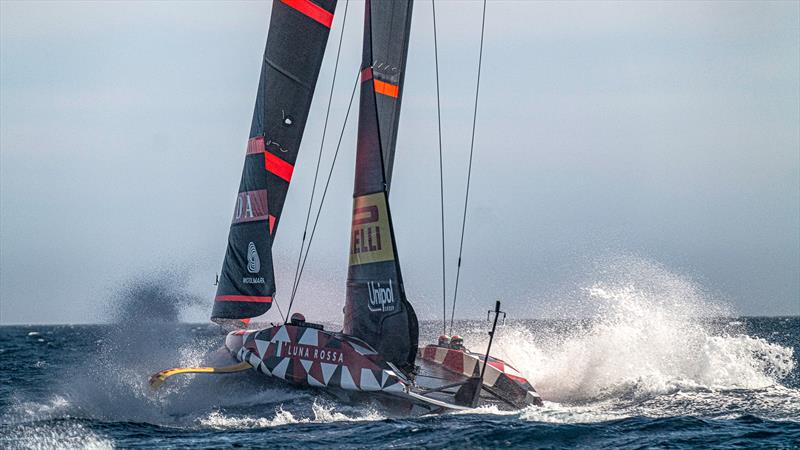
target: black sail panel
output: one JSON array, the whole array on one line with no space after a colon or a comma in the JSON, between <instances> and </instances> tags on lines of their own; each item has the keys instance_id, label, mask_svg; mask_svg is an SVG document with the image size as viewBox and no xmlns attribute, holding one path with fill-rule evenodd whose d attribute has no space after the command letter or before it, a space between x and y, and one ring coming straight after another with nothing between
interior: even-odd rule
<instances>
[{"instance_id":1,"label":"black sail panel","mask_svg":"<svg viewBox=\"0 0 800 450\"><path fill-rule=\"evenodd\" d=\"M240 325L270 309L275 288L271 247L293 172L332 22L336 0L274 0L272 12L244 165L228 239L228 244L211 317L215 322Z\"/></svg>"},{"instance_id":2,"label":"black sail panel","mask_svg":"<svg viewBox=\"0 0 800 450\"><path fill-rule=\"evenodd\" d=\"M361 78L360 103L352 227L344 326L344 332L359 337L374 347L386 360L407 371L413 370L418 342L418 324L413 308L406 298L396 248L388 199L388 191L379 124L370 36L371 22L370 0L366 0L365 34Z\"/></svg>"},{"instance_id":3,"label":"black sail panel","mask_svg":"<svg viewBox=\"0 0 800 450\"><path fill-rule=\"evenodd\" d=\"M278 226L297 156L324 54L337 0L274 0L270 26L248 146L264 152L269 204L270 235L274 236Z\"/></svg>"},{"instance_id":4,"label":"black sail panel","mask_svg":"<svg viewBox=\"0 0 800 450\"><path fill-rule=\"evenodd\" d=\"M371 41L372 65L379 128L387 190L391 185L391 181L405 72L409 41L413 1L409 0L396 0L392 1L371 1Z\"/></svg>"}]
</instances>

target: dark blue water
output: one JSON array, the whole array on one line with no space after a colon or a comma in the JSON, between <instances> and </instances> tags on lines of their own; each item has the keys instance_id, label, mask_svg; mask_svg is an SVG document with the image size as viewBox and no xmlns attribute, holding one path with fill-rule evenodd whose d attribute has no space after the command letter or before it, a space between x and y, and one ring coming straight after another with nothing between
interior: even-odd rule
<instances>
[{"instance_id":1,"label":"dark blue water","mask_svg":"<svg viewBox=\"0 0 800 450\"><path fill-rule=\"evenodd\" d=\"M561 448L800 448L800 378L797 359L800 349L800 318L719 318L733 316L725 306L711 301L695 283L652 264L636 264L591 285L571 301L568 295L546 310L587 319L510 321L499 329L491 351L523 372L543 397L546 405L513 412L484 408L469 412L417 417L393 417L377 404L344 404L320 391L294 389L250 371L235 374L175 376L156 393L146 384L149 375L164 368L205 364L210 352L220 347L224 336L215 326L181 324L178 319L189 308L208 305L155 276L130 284L109 301L108 325L0 327L0 448L306 447ZM487 345L487 323L462 321L455 325L468 347L478 351ZM420 343L432 341L439 333L439 323L422 322Z\"/></svg>"},{"instance_id":2,"label":"dark blue water","mask_svg":"<svg viewBox=\"0 0 800 450\"><path fill-rule=\"evenodd\" d=\"M3 380L0 390L0 448L100 447L300 447L534 447L793 448L800 446L800 385L796 364L800 333L799 318L754 318L698 320L658 317L659 326L644 318L613 315L586 321L526 321L507 324L497 338L498 353L511 361L532 380L547 401L545 406L511 413L485 409L474 412L420 417L390 417L376 405L346 405L313 391L298 391L264 380L254 373L187 377L169 382L164 392L152 393L145 384L148 374L168 366L202 362L205 353L220 344L220 334L213 326L131 321L116 326L17 326L0 328L0 358ZM461 323L476 347L482 345L483 322ZM434 324L428 324L423 335L434 335Z\"/></svg>"}]
</instances>

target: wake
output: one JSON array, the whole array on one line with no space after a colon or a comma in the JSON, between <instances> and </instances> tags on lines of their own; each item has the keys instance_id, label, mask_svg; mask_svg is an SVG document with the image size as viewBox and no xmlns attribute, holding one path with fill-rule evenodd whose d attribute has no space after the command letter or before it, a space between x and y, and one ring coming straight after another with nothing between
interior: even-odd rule
<instances>
[{"instance_id":1,"label":"wake","mask_svg":"<svg viewBox=\"0 0 800 450\"><path fill-rule=\"evenodd\" d=\"M515 415L521 419L557 423L598 422L636 415L677 416L688 414L749 414L779 418L800 416L800 391L779 384L796 366L792 349L744 333L741 327L719 319L732 313L722 304L713 301L690 279L673 273L658 264L635 258L618 258L603 266L599 276L583 289L581 298L564 301L579 304L577 309L590 312L584 320L526 321L499 328L492 351L522 372L546 401L545 406L508 414L486 407L469 413ZM96 350L71 367L59 368L65 373L46 401L19 399L12 411L3 417L3 422L26 424L62 418L141 423L192 428L261 428L302 423L372 420L387 418L376 405L344 405L313 390L296 389L249 371L228 375L175 377L156 393L146 384L149 375L167 367L213 365L230 356L214 352L222 345L223 333L212 326L178 325L182 309L206 302L175 286L173 276L149 276L128 285L113 301L115 307L110 313L116 322L101 337ZM479 325L466 339L476 351L486 343L485 324Z\"/></svg>"},{"instance_id":2,"label":"wake","mask_svg":"<svg viewBox=\"0 0 800 450\"><path fill-rule=\"evenodd\" d=\"M637 258L622 258L603 268L607 279L598 280L584 290L583 305L595 312L587 320L565 322L555 326L534 329L518 325L505 328L497 341L497 353L526 375L545 400L572 407L590 406L605 411L625 410L633 406L649 414L681 415L687 406L710 410L725 404L763 412L779 407L775 413L782 416L800 412L800 390L788 388L780 384L796 367L793 349L744 334L739 323L720 318L732 315L724 305L712 301L693 281L670 272L660 265Z\"/></svg>"}]
</instances>

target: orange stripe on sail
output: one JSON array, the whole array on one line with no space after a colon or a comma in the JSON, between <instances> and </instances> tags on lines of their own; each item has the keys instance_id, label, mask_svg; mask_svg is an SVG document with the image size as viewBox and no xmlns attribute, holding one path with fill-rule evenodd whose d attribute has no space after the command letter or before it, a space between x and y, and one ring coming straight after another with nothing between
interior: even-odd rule
<instances>
[{"instance_id":1,"label":"orange stripe on sail","mask_svg":"<svg viewBox=\"0 0 800 450\"><path fill-rule=\"evenodd\" d=\"M285 4L330 29L333 21L333 14L309 0L280 0Z\"/></svg>"},{"instance_id":2,"label":"orange stripe on sail","mask_svg":"<svg viewBox=\"0 0 800 450\"><path fill-rule=\"evenodd\" d=\"M374 82L374 88L375 92L381 94L395 98L397 98L399 94L399 86L389 83L375 79Z\"/></svg>"},{"instance_id":3,"label":"orange stripe on sail","mask_svg":"<svg viewBox=\"0 0 800 450\"><path fill-rule=\"evenodd\" d=\"M293 171L293 166L289 163L272 154L269 152L265 152L265 166L266 170L281 178L287 182L290 182Z\"/></svg>"}]
</instances>

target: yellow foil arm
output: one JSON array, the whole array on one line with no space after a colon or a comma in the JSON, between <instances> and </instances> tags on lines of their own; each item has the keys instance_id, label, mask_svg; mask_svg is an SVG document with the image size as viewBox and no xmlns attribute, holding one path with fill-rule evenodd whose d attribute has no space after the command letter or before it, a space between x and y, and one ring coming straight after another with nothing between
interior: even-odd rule
<instances>
[{"instance_id":1,"label":"yellow foil arm","mask_svg":"<svg viewBox=\"0 0 800 450\"><path fill-rule=\"evenodd\" d=\"M245 361L237 364L223 367L197 367L175 368L167 369L150 376L149 383L152 389L158 389L166 379L174 375L189 373L232 373L247 370L253 367Z\"/></svg>"}]
</instances>

